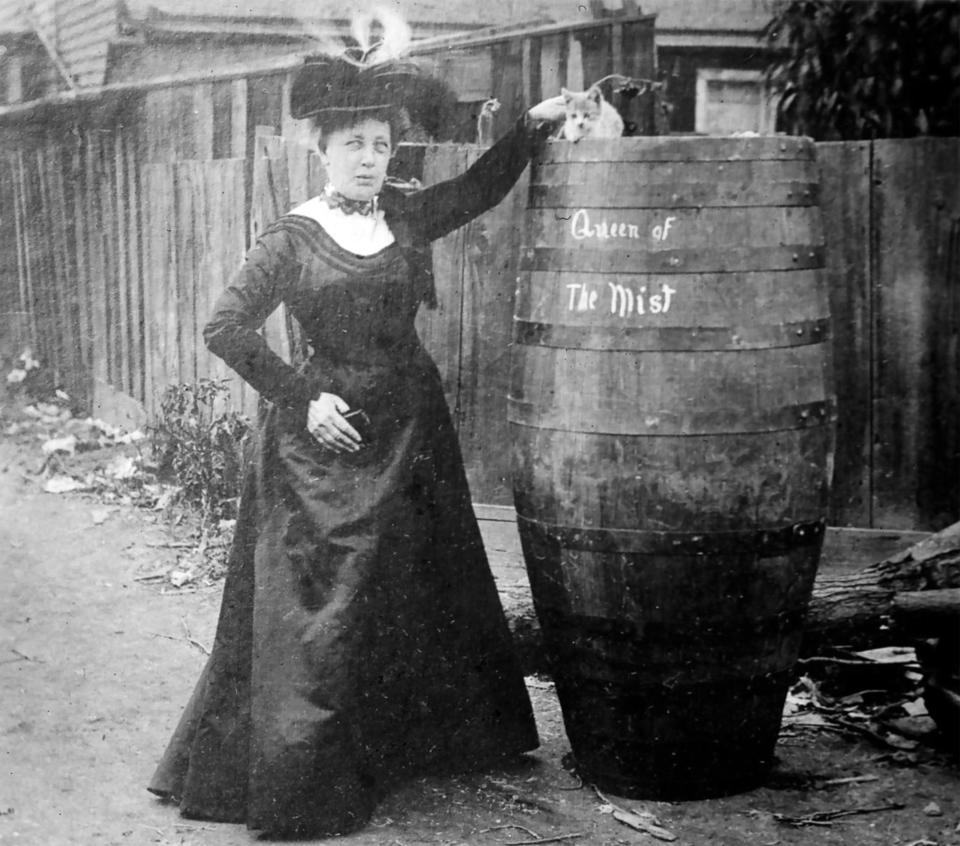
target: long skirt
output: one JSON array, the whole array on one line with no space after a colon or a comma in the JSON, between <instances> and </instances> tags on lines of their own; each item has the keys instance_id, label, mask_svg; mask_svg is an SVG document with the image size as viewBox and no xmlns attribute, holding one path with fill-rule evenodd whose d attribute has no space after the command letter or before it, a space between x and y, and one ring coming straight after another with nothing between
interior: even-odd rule
<instances>
[{"instance_id":1,"label":"long skirt","mask_svg":"<svg viewBox=\"0 0 960 846\"><path fill-rule=\"evenodd\" d=\"M379 434L357 454L333 455L275 407L265 410L250 453L213 651L148 789L178 802L184 817L235 822L278 834L335 835L363 826L390 785L416 774L473 770L539 745L532 711L473 511L459 447L437 377L427 378L417 411Z\"/></svg>"}]
</instances>

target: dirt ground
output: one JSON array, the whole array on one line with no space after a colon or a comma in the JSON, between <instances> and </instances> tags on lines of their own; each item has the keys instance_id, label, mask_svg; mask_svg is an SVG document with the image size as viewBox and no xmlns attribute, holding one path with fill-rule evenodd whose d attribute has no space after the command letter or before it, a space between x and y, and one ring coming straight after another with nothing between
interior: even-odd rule
<instances>
[{"instance_id":1,"label":"dirt ground","mask_svg":"<svg viewBox=\"0 0 960 846\"><path fill-rule=\"evenodd\" d=\"M220 585L174 587L166 580L148 577L174 569L182 536L154 512L80 493L46 494L36 473L41 455L36 438L0 436L0 794L0 843L25 846L138 846L142 844L248 844L257 839L241 826L187 821L143 789L186 701L212 640ZM777 750L779 764L767 786L742 795L708 801L661 803L611 798L619 806L653 813L681 846L772 846L776 844L835 844L844 846L960 844L960 778L948 757L924 745L905 758L870 743L827 731L785 733ZM557 701L548 679L529 678L543 746L520 768L468 776L419 780L388 797L365 832L333 840L343 846L487 845L537 841L588 844L649 844L660 842L619 822L591 789L581 786L560 764L567 747ZM818 812L855 809L868 812L799 827L776 816L800 818ZM823 782L855 775L876 779L830 786ZM868 810L895 804L896 810Z\"/></svg>"}]
</instances>

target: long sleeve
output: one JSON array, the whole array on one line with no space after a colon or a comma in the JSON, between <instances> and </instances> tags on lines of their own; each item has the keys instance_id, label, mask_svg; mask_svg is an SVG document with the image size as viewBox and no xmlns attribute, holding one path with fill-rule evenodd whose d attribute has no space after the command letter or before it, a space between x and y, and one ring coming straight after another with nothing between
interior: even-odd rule
<instances>
[{"instance_id":1,"label":"long sleeve","mask_svg":"<svg viewBox=\"0 0 960 846\"><path fill-rule=\"evenodd\" d=\"M301 265L292 259L287 234L276 230L268 230L248 253L244 263L231 284L217 300L212 315L203 332L208 349L220 358L265 398L281 406L305 413L310 401L316 397L317 391L307 378L273 352L258 331L268 317L280 304L286 291L297 281Z\"/></svg>"},{"instance_id":2,"label":"long sleeve","mask_svg":"<svg viewBox=\"0 0 960 846\"><path fill-rule=\"evenodd\" d=\"M421 237L428 241L435 240L462 226L500 202L514 185L531 158L552 129L550 124L531 121L524 115L515 123L514 127L488 150L464 173L454 178L429 187L406 198L404 211L408 219L412 220Z\"/></svg>"}]
</instances>

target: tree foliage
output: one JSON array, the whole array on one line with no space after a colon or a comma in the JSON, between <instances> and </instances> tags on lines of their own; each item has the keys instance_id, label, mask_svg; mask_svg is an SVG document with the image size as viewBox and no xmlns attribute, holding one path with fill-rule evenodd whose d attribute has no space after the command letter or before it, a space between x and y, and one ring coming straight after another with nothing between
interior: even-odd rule
<instances>
[{"instance_id":1,"label":"tree foliage","mask_svg":"<svg viewBox=\"0 0 960 846\"><path fill-rule=\"evenodd\" d=\"M960 135L960 4L953 0L889 0L878 2L859 0L781 0L774 5L775 15L763 33L775 56L767 71L767 78L778 101L779 126L789 133L809 135L817 140L863 139L925 135Z\"/></svg>"}]
</instances>

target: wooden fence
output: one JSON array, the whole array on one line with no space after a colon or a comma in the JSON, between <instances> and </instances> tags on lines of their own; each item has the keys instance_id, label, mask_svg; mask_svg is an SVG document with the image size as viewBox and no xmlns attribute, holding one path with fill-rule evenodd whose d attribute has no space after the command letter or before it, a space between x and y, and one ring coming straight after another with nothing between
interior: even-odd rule
<instances>
[{"instance_id":1,"label":"wooden fence","mask_svg":"<svg viewBox=\"0 0 960 846\"><path fill-rule=\"evenodd\" d=\"M137 423L154 414L163 387L209 375L233 379L236 405L251 413L257 399L206 352L199 334L212 303L240 262L244 249L264 223L320 188L323 173L307 151L264 130L256 135L252 157L141 163L130 135L122 128L112 132L93 131L6 152L0 158L0 305L79 405L95 413ZM819 145L832 307L839 418L832 524L867 527L934 529L960 517L960 268L960 187L956 138ZM510 503L506 418L507 366L522 214L526 191L525 176L501 206L434 245L434 257L440 306L417 317L421 335L438 362L458 427L476 501ZM464 170L482 151L472 144L409 148L404 158L428 184ZM290 355L286 317L278 313L265 329L272 344Z\"/></svg>"}]
</instances>

